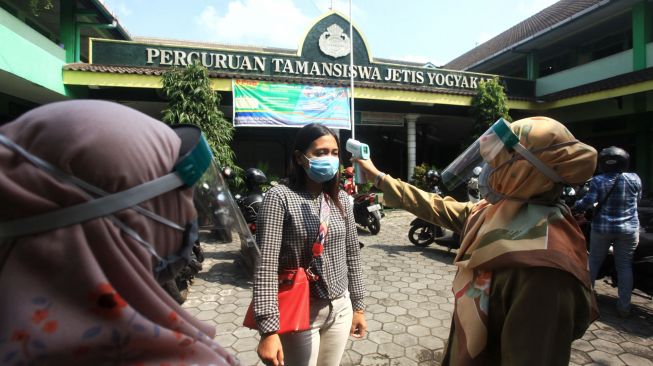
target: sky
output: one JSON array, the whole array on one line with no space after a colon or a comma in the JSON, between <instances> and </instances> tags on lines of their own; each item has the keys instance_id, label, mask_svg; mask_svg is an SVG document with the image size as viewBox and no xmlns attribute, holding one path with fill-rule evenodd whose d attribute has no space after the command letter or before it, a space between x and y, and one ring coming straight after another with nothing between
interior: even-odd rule
<instances>
[{"instance_id":1,"label":"sky","mask_svg":"<svg viewBox=\"0 0 653 366\"><path fill-rule=\"evenodd\" d=\"M352 0L352 22L364 36L373 58L381 58L419 62L430 62L437 66L441 66L551 5L558 0ZM317 18L333 8L349 18L349 0L163 0L103 0L104 4L112 11L122 25L132 36L256 46L297 49L301 39Z\"/></svg>"}]
</instances>

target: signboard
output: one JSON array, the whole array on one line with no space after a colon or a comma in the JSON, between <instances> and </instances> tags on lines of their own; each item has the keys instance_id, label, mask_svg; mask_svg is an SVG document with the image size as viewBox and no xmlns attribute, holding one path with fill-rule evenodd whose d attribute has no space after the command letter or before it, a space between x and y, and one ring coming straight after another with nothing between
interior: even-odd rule
<instances>
[{"instance_id":1,"label":"signboard","mask_svg":"<svg viewBox=\"0 0 653 366\"><path fill-rule=\"evenodd\" d=\"M350 109L348 88L340 87L330 87L315 85L310 85L275 83L253 80L233 80L233 87L234 108L233 117L234 127L301 127L310 123L319 123L334 129L350 129Z\"/></svg>"},{"instance_id":2,"label":"signboard","mask_svg":"<svg viewBox=\"0 0 653 366\"><path fill-rule=\"evenodd\" d=\"M160 68L182 67L195 62L202 64L211 72L220 73L219 77L237 79L252 77L289 82L310 79L311 83L337 80L348 82L351 75L356 81L366 83L365 88L377 85L400 85L420 88L420 91L474 92L481 81L495 77L491 75L434 68L428 64L421 67L374 61L364 39L355 26L353 37L349 36L349 22L337 13L331 13L318 20L303 39L297 52L248 51L235 49L205 48L189 45L171 45L91 39L91 64L114 65ZM534 97L534 81L520 78L500 77L500 81L509 97ZM353 66L348 60L353 52ZM353 40L353 50L348 44Z\"/></svg>"}]
</instances>

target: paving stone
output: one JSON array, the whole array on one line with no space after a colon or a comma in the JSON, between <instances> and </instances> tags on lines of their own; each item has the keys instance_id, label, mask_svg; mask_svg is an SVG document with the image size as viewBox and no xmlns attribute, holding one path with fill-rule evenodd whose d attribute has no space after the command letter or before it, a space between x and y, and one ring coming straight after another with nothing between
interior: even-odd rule
<instances>
[{"instance_id":1,"label":"paving stone","mask_svg":"<svg viewBox=\"0 0 653 366\"><path fill-rule=\"evenodd\" d=\"M397 358L391 359L390 365L393 366L420 366L417 362L406 357L401 357Z\"/></svg>"},{"instance_id":2,"label":"paving stone","mask_svg":"<svg viewBox=\"0 0 653 366\"><path fill-rule=\"evenodd\" d=\"M368 336L368 339L378 344L381 344L385 343L392 342L393 338L392 334L389 333L381 330L378 331L370 332Z\"/></svg>"},{"instance_id":3,"label":"paving stone","mask_svg":"<svg viewBox=\"0 0 653 366\"><path fill-rule=\"evenodd\" d=\"M408 333L416 336L419 337L430 335L430 329L424 326L420 325L415 325L411 326L408 326L407 329Z\"/></svg>"},{"instance_id":4,"label":"paving stone","mask_svg":"<svg viewBox=\"0 0 653 366\"><path fill-rule=\"evenodd\" d=\"M395 343L385 343L378 346L378 351L382 356L394 359L395 358L401 357L405 355L405 347L399 345Z\"/></svg>"},{"instance_id":5,"label":"paving stone","mask_svg":"<svg viewBox=\"0 0 653 366\"><path fill-rule=\"evenodd\" d=\"M407 347L405 356L418 362L430 361L434 361L434 356L433 351L418 345L416 346Z\"/></svg>"},{"instance_id":6,"label":"paving stone","mask_svg":"<svg viewBox=\"0 0 653 366\"><path fill-rule=\"evenodd\" d=\"M578 339L572 343L572 348L583 352L589 352L595 349L593 345L589 342L582 339Z\"/></svg>"},{"instance_id":7,"label":"paving stone","mask_svg":"<svg viewBox=\"0 0 653 366\"><path fill-rule=\"evenodd\" d=\"M399 315L403 315L407 313L407 312L406 308L398 306L392 306L387 308L387 312L396 316Z\"/></svg>"},{"instance_id":8,"label":"paving stone","mask_svg":"<svg viewBox=\"0 0 653 366\"><path fill-rule=\"evenodd\" d=\"M427 336L422 336L418 337L418 344L426 348L433 350L442 350L444 347L444 341L436 337L429 335L425 335Z\"/></svg>"},{"instance_id":9,"label":"paving stone","mask_svg":"<svg viewBox=\"0 0 653 366\"><path fill-rule=\"evenodd\" d=\"M231 347L237 351L241 352L253 350L257 350L256 349L258 345L258 341L255 339L251 337L248 338L238 339Z\"/></svg>"},{"instance_id":10,"label":"paving stone","mask_svg":"<svg viewBox=\"0 0 653 366\"><path fill-rule=\"evenodd\" d=\"M414 325L418 323L418 318L415 317L409 314L403 314L405 315L400 315L395 318L397 322L406 326Z\"/></svg>"},{"instance_id":11,"label":"paving stone","mask_svg":"<svg viewBox=\"0 0 653 366\"><path fill-rule=\"evenodd\" d=\"M597 339L590 341L590 342L595 349L608 353L616 355L623 353L624 351L619 345L602 339Z\"/></svg>"},{"instance_id":12,"label":"paving stone","mask_svg":"<svg viewBox=\"0 0 653 366\"><path fill-rule=\"evenodd\" d=\"M353 366L360 365L362 357L360 354L350 349L346 349L341 360L341 365L339 366Z\"/></svg>"},{"instance_id":13,"label":"paving stone","mask_svg":"<svg viewBox=\"0 0 653 366\"><path fill-rule=\"evenodd\" d=\"M584 352L574 349L572 349L571 352L570 357L570 361L577 364L582 365L592 362L592 358L589 356Z\"/></svg>"},{"instance_id":14,"label":"paving stone","mask_svg":"<svg viewBox=\"0 0 653 366\"><path fill-rule=\"evenodd\" d=\"M407 347L414 346L418 344L418 337L415 336L410 334L404 333L399 333L401 334L397 334L393 337L394 343L395 343L403 347Z\"/></svg>"},{"instance_id":15,"label":"paving stone","mask_svg":"<svg viewBox=\"0 0 653 366\"><path fill-rule=\"evenodd\" d=\"M361 229L359 239L366 244L362 256L365 282L368 293L365 299L368 328L367 338L360 340L348 339L340 366L368 365L419 366L439 365L449 335L453 308L451 283L457 268L451 264L454 253L448 253L439 246L424 249L415 247L408 241L406 233L413 215L399 210L387 210L381 234L373 236ZM189 313L216 327L216 341L240 359L243 365L263 365L256 354L259 337L257 331L243 328L242 321L251 300L252 281L237 262L240 242L205 246L206 258L203 271L199 273L191 287L188 299L183 306ZM633 315L625 320L617 317L614 308L617 296L615 289L599 280L595 288L598 294L601 318L592 324L582 339L573 342L570 365L609 364L650 365L653 358L653 302L633 296ZM363 356L359 351L372 352Z\"/></svg>"},{"instance_id":16,"label":"paving stone","mask_svg":"<svg viewBox=\"0 0 653 366\"><path fill-rule=\"evenodd\" d=\"M619 358L612 354L597 350L594 351L590 352L589 351L588 355L593 361L599 364L608 366L619 365L625 365Z\"/></svg>"},{"instance_id":17,"label":"paving stone","mask_svg":"<svg viewBox=\"0 0 653 366\"><path fill-rule=\"evenodd\" d=\"M396 318L396 316L392 314L385 312L383 313L374 314L374 320L376 320L380 322L385 324L386 323L394 322Z\"/></svg>"},{"instance_id":18,"label":"paving stone","mask_svg":"<svg viewBox=\"0 0 653 366\"><path fill-rule=\"evenodd\" d=\"M394 335L404 333L406 329L407 328L403 325L396 322L388 322L383 324L383 330Z\"/></svg>"},{"instance_id":19,"label":"paving stone","mask_svg":"<svg viewBox=\"0 0 653 366\"><path fill-rule=\"evenodd\" d=\"M619 356L620 359L627 365L648 366L653 366L653 362L651 362L651 360L631 354L624 354Z\"/></svg>"},{"instance_id":20,"label":"paving stone","mask_svg":"<svg viewBox=\"0 0 653 366\"><path fill-rule=\"evenodd\" d=\"M371 355L366 355L362 357L360 364L362 366L389 366L390 364L390 359L378 354L373 354Z\"/></svg>"}]
</instances>

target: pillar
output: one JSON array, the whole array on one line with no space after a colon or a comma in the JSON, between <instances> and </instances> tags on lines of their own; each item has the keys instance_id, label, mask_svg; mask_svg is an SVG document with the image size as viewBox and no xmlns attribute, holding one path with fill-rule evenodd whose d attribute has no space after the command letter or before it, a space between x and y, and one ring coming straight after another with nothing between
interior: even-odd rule
<instances>
[{"instance_id":1,"label":"pillar","mask_svg":"<svg viewBox=\"0 0 653 366\"><path fill-rule=\"evenodd\" d=\"M75 62L76 56L76 18L75 14L76 6L76 1L72 0L61 0L60 5L60 41L65 50L67 64Z\"/></svg>"},{"instance_id":2,"label":"pillar","mask_svg":"<svg viewBox=\"0 0 653 366\"><path fill-rule=\"evenodd\" d=\"M410 180L413 175L416 164L416 122L419 117L419 114L406 114L405 118L407 126L407 180Z\"/></svg>"},{"instance_id":3,"label":"pillar","mask_svg":"<svg viewBox=\"0 0 653 366\"><path fill-rule=\"evenodd\" d=\"M527 79L532 80L536 80L539 76L539 61L537 55L535 51L532 51L527 54L526 63L527 61Z\"/></svg>"},{"instance_id":4,"label":"pillar","mask_svg":"<svg viewBox=\"0 0 653 366\"><path fill-rule=\"evenodd\" d=\"M646 0L640 0L639 3L635 4L632 9L632 30L633 52L633 70L641 70L647 68L646 45L651 38L651 27L653 22L650 18L650 7Z\"/></svg>"}]
</instances>

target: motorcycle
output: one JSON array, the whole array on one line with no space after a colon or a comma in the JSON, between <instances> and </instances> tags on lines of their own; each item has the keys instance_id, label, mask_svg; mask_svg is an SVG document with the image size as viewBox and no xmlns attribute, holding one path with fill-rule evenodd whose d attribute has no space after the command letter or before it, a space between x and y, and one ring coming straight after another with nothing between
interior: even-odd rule
<instances>
[{"instance_id":1,"label":"motorcycle","mask_svg":"<svg viewBox=\"0 0 653 366\"><path fill-rule=\"evenodd\" d=\"M445 236L445 229L439 226L416 217L410 224L410 228L408 233L408 237L411 243L420 247L426 247L435 242L436 239L441 238ZM425 174L425 179L431 193L442 195L442 192L439 186L440 176L438 172L434 170L430 170ZM448 242L442 245L448 246L449 250L459 247L458 241L453 242Z\"/></svg>"},{"instance_id":2,"label":"motorcycle","mask_svg":"<svg viewBox=\"0 0 653 366\"><path fill-rule=\"evenodd\" d=\"M376 194L372 193L367 193L363 194L360 194L354 197L353 208L355 222L360 225L368 229L372 235L378 234L381 228L381 219L382 217L380 204L376 204Z\"/></svg>"},{"instance_id":3,"label":"motorcycle","mask_svg":"<svg viewBox=\"0 0 653 366\"><path fill-rule=\"evenodd\" d=\"M347 167L343 172L340 184L342 188L349 196L353 206L354 218L356 223L368 229L372 235L378 234L380 230L380 219L384 216L381 205L376 203L376 194L372 193L361 194L357 194L357 187L354 181L354 171L353 167ZM361 248L365 245L359 242Z\"/></svg>"},{"instance_id":4,"label":"motorcycle","mask_svg":"<svg viewBox=\"0 0 653 366\"><path fill-rule=\"evenodd\" d=\"M253 237L255 238L256 232L256 223L259 210L263 201L264 194L262 190L262 185L267 183L267 178L261 170L253 168L246 170L244 179L246 184L247 190L243 196L237 195L235 197L238 206ZM258 251L254 243L250 243L246 241L241 241L241 255L246 269L251 275L258 259Z\"/></svg>"},{"instance_id":5,"label":"motorcycle","mask_svg":"<svg viewBox=\"0 0 653 366\"><path fill-rule=\"evenodd\" d=\"M226 242L231 242L232 238L231 231L227 226L228 219L222 207L221 197L213 196L206 183L199 186L193 199L208 202L208 206L195 204L196 207L208 207L207 211L198 211L198 224L200 229L205 230L209 230L211 234L217 241ZM190 287L195 277L202 269L202 264L205 258L200 240L196 240L193 246L190 261L173 279L162 284L165 291L176 301L181 305L186 301ZM231 176L232 172L229 167L225 167L222 171L223 177L228 178Z\"/></svg>"}]
</instances>

